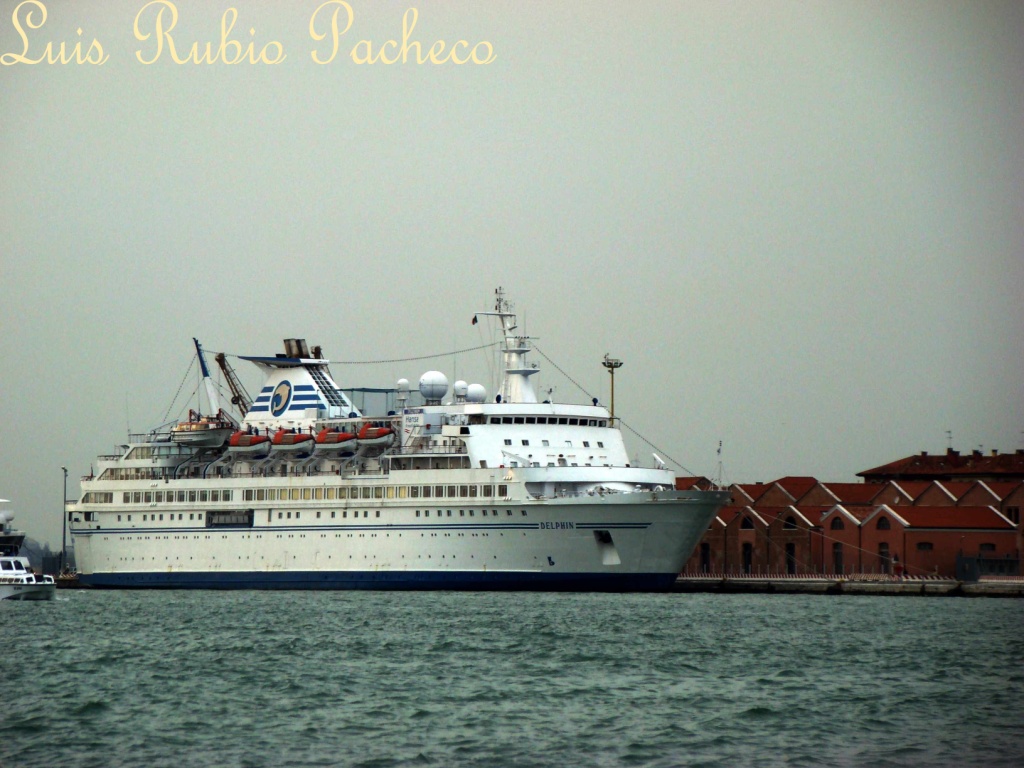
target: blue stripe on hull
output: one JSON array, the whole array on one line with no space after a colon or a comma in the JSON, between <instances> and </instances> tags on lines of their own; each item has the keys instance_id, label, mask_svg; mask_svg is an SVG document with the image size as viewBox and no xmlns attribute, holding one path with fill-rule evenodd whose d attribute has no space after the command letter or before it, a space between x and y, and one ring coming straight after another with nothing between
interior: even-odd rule
<instances>
[{"instance_id":1,"label":"blue stripe on hull","mask_svg":"<svg viewBox=\"0 0 1024 768\"><path fill-rule=\"evenodd\" d=\"M157 573L79 574L79 581L84 585L101 588L227 589L408 590L518 590L541 591L666 591L674 584L677 574L543 573L488 572L458 573L428 572L347 572L301 572Z\"/></svg>"}]
</instances>

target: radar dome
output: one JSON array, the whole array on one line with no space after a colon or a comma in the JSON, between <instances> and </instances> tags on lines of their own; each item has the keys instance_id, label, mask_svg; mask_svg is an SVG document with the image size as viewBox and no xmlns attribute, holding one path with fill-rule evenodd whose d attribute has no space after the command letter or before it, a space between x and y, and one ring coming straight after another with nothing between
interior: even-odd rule
<instances>
[{"instance_id":1,"label":"radar dome","mask_svg":"<svg viewBox=\"0 0 1024 768\"><path fill-rule=\"evenodd\" d=\"M404 378L402 378L397 381L397 390L401 392L408 392L410 384L408 380Z\"/></svg>"},{"instance_id":2,"label":"radar dome","mask_svg":"<svg viewBox=\"0 0 1024 768\"><path fill-rule=\"evenodd\" d=\"M467 389L466 400L471 403L483 403L486 399L486 390L484 386L477 383L469 385Z\"/></svg>"},{"instance_id":3,"label":"radar dome","mask_svg":"<svg viewBox=\"0 0 1024 768\"><path fill-rule=\"evenodd\" d=\"M463 380L457 380L453 386L453 392L456 397L465 397L467 393L468 388L468 384Z\"/></svg>"},{"instance_id":4,"label":"radar dome","mask_svg":"<svg viewBox=\"0 0 1024 768\"><path fill-rule=\"evenodd\" d=\"M438 371L428 371L421 376L419 382L419 391L427 401L439 401L447 394L448 388L448 381L446 376L442 373Z\"/></svg>"}]
</instances>

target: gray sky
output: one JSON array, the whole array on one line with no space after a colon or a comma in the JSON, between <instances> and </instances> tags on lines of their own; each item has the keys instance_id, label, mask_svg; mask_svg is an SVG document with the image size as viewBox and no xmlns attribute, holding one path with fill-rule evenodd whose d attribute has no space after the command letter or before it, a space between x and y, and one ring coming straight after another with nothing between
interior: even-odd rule
<instances>
[{"instance_id":1,"label":"gray sky","mask_svg":"<svg viewBox=\"0 0 1024 768\"><path fill-rule=\"evenodd\" d=\"M167 55L147 66L154 44L132 36L141 2L49 2L46 25L30 32L28 58L97 38L110 58L103 64L0 66L0 381L6 404L0 439L0 497L13 499L17 526L59 547L63 463L70 467L69 496L96 455L163 421L189 363L193 334L211 351L272 355L286 336L304 336L334 360L383 360L446 352L489 342L492 336L469 321L502 284L543 352L589 391L608 402L604 352L626 360L616 382L616 411L663 452L696 473L713 476L722 439L725 481L758 481L796 473L837 481L912 452L944 450L948 428L960 450L1024 448L1024 308L1024 5L1017 2L794 3L350 1L355 20L330 65L311 61L310 4L233 1L239 15L232 37L246 46L279 42L287 58L278 65L175 65ZM403 12L418 9L412 40L490 42L497 58L489 65L354 64L348 54L359 40L401 40ZM388 386L432 368L494 388L485 352L429 361L331 368L343 386ZM218 43L225 4L180 1L174 39L182 56L194 41ZM10 0L0 0L0 54L22 54ZM555 398L586 402L587 397L536 355ZM650 463L650 447L629 439L641 462ZM260 378L238 363L251 389ZM139 24L153 30L154 7Z\"/></svg>"}]
</instances>

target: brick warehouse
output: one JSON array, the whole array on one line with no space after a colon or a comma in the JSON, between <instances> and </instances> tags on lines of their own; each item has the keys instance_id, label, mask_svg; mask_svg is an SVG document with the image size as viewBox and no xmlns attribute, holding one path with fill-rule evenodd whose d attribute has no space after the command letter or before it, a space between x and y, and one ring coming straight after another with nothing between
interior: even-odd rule
<instances>
[{"instance_id":1,"label":"brick warehouse","mask_svg":"<svg viewBox=\"0 0 1024 768\"><path fill-rule=\"evenodd\" d=\"M823 483L812 477L784 477L769 483L733 484L731 504L719 511L686 566L683 573L827 575L888 574L905 570L907 575L969 579L984 575L1024 575L1020 555L1024 541L1020 511L1024 501L1024 451L986 456L974 451L968 458L951 451L934 457L922 454L859 474L873 480L861 483ZM678 478L677 488L710 487L707 478ZM943 479L921 479L929 470ZM976 479L964 479L974 472Z\"/></svg>"}]
</instances>

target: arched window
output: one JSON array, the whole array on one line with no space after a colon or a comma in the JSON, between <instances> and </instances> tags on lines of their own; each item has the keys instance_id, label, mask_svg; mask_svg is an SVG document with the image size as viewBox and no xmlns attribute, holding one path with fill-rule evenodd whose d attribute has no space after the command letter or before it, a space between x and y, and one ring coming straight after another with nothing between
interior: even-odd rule
<instances>
[{"instance_id":1,"label":"arched window","mask_svg":"<svg viewBox=\"0 0 1024 768\"><path fill-rule=\"evenodd\" d=\"M889 530L891 527L888 518L880 517L877 522L876 526L878 530Z\"/></svg>"},{"instance_id":2,"label":"arched window","mask_svg":"<svg viewBox=\"0 0 1024 768\"><path fill-rule=\"evenodd\" d=\"M841 517L837 516L831 521L830 528L832 530L845 530L845 525Z\"/></svg>"},{"instance_id":3,"label":"arched window","mask_svg":"<svg viewBox=\"0 0 1024 768\"><path fill-rule=\"evenodd\" d=\"M741 529L753 529L754 527L753 523L749 517L745 516L744 517L741 523Z\"/></svg>"},{"instance_id":4,"label":"arched window","mask_svg":"<svg viewBox=\"0 0 1024 768\"><path fill-rule=\"evenodd\" d=\"M784 529L795 530L797 527L795 519L791 516L788 516L784 523Z\"/></svg>"}]
</instances>

